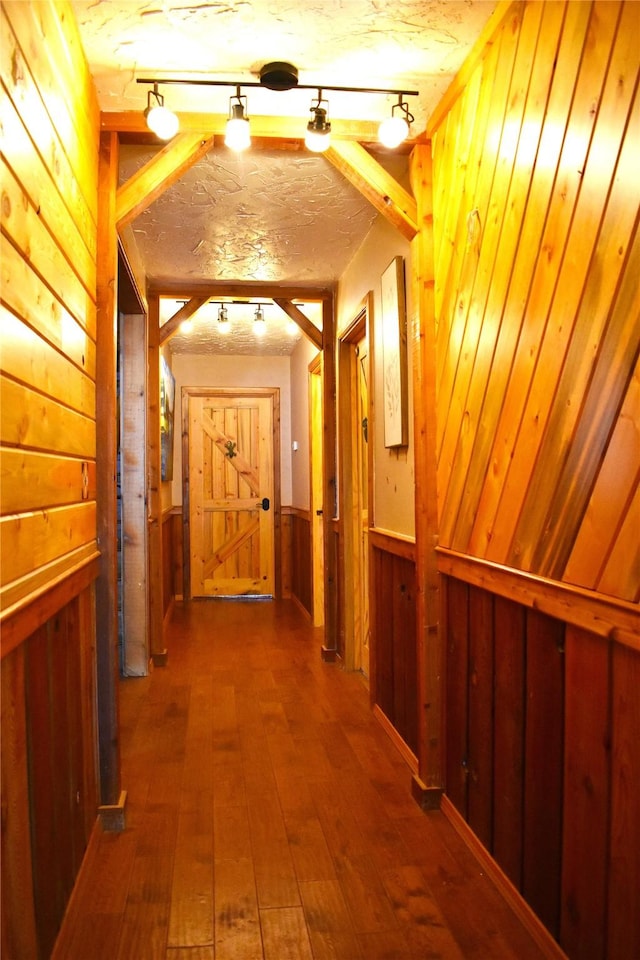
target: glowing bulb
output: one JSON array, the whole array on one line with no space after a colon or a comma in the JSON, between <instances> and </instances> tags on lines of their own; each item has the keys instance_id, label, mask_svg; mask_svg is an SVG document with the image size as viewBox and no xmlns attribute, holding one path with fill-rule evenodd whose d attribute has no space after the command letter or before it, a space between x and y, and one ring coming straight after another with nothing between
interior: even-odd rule
<instances>
[{"instance_id":1,"label":"glowing bulb","mask_svg":"<svg viewBox=\"0 0 640 960\"><path fill-rule=\"evenodd\" d=\"M173 112L161 105L157 105L149 108L145 111L145 116L148 128L160 139L165 140L170 140L175 136L179 128L179 119Z\"/></svg>"},{"instance_id":2,"label":"glowing bulb","mask_svg":"<svg viewBox=\"0 0 640 960\"><path fill-rule=\"evenodd\" d=\"M311 130L307 130L305 137L305 144L308 149L313 152L320 153L326 151L330 145L330 135L327 133L323 133Z\"/></svg>"},{"instance_id":3,"label":"glowing bulb","mask_svg":"<svg viewBox=\"0 0 640 960\"><path fill-rule=\"evenodd\" d=\"M380 125L378 133L380 142L385 146L389 148L395 148L407 138L409 131L409 126L407 122L403 117L397 116L392 116L384 120Z\"/></svg>"},{"instance_id":4,"label":"glowing bulb","mask_svg":"<svg viewBox=\"0 0 640 960\"><path fill-rule=\"evenodd\" d=\"M185 319L180 325L180 333L187 334L191 332L193 328L193 323L191 319Z\"/></svg>"}]
</instances>

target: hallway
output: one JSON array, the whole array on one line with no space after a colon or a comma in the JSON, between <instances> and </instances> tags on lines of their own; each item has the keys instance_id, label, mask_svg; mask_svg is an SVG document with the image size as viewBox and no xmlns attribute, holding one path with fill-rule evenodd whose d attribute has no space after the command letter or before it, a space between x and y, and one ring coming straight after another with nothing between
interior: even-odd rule
<instances>
[{"instance_id":1,"label":"hallway","mask_svg":"<svg viewBox=\"0 0 640 960\"><path fill-rule=\"evenodd\" d=\"M121 681L122 785L128 791L127 828L122 834L94 834L53 955L56 960L315 960L470 958L531 960L543 956L439 811L423 814L410 795L410 772L369 710L368 695L360 677L320 661L320 636L289 602L196 602L177 608L170 631L168 667L156 669L148 678Z\"/></svg>"}]
</instances>

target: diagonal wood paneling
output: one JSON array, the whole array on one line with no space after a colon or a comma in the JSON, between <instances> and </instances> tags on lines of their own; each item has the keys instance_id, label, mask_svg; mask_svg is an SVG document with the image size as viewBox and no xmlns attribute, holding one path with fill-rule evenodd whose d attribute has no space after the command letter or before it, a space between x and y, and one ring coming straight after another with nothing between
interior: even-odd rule
<instances>
[{"instance_id":1,"label":"diagonal wood paneling","mask_svg":"<svg viewBox=\"0 0 640 960\"><path fill-rule=\"evenodd\" d=\"M640 580L637 533L640 516L638 497L637 359L640 342L640 315L638 231L640 182L634 171L640 133L638 97L640 8L632 2L513 3L459 96L430 133L433 142L437 336L439 534L440 546L631 600L637 600ZM597 534L599 557L593 558L591 535Z\"/></svg>"}]
</instances>

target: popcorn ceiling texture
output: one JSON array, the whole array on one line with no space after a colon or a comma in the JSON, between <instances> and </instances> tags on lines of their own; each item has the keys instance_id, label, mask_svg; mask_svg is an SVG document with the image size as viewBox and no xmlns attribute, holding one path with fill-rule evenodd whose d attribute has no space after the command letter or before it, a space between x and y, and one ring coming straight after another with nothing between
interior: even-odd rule
<instances>
[{"instance_id":1,"label":"popcorn ceiling texture","mask_svg":"<svg viewBox=\"0 0 640 960\"><path fill-rule=\"evenodd\" d=\"M299 67L301 83L418 89L421 96L407 99L419 133L495 7L495 0L266 0L224 0L188 3L177 0L78 0L72 3L103 111L144 110L148 87L136 83L136 77L187 76L238 81L256 79L261 66L271 60L287 60ZM337 283L377 217L374 209L326 159L291 144L292 149L251 149L239 155L216 146L133 222L133 232L147 276L153 279L263 281L324 286ZM171 340L172 351L289 353L295 343L278 308L270 304L269 335L257 347L251 317L238 319L231 340L220 337L205 308L194 317L193 332ZM300 118L302 137L314 91L275 92L247 87L248 115L288 115ZM231 88L173 86L163 88L167 106L173 109L227 114ZM379 120L389 114L396 97L338 94L327 90L331 117ZM121 180L127 179L152 156L156 147L121 145ZM377 157L404 186L407 182L407 157L383 153Z\"/></svg>"}]
</instances>

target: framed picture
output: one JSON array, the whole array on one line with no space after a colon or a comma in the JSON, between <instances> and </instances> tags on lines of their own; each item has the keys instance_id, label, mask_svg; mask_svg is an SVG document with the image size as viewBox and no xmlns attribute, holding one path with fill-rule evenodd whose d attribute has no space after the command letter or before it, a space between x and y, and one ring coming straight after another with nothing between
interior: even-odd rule
<instances>
[{"instance_id":1,"label":"framed picture","mask_svg":"<svg viewBox=\"0 0 640 960\"><path fill-rule=\"evenodd\" d=\"M175 381L170 368L165 358L161 355L160 380L160 416L161 438L161 481L169 481L173 480L173 459L174 425Z\"/></svg>"},{"instance_id":2,"label":"framed picture","mask_svg":"<svg viewBox=\"0 0 640 960\"><path fill-rule=\"evenodd\" d=\"M381 276L381 323L383 379L384 427L384 439L385 447L396 447L406 445L408 441L407 420L407 382L406 359L407 354L405 289L404 280L404 259L400 256L396 256Z\"/></svg>"}]
</instances>

